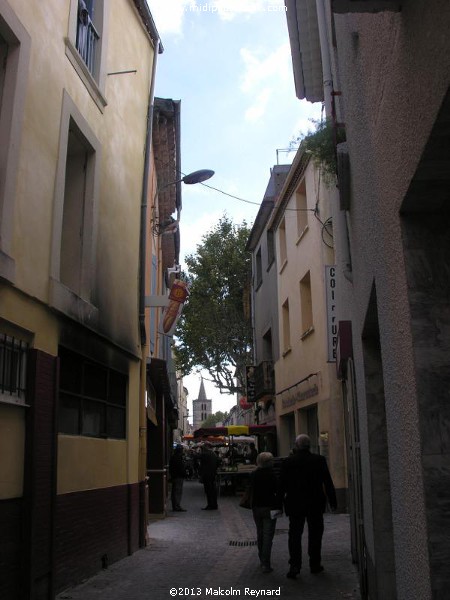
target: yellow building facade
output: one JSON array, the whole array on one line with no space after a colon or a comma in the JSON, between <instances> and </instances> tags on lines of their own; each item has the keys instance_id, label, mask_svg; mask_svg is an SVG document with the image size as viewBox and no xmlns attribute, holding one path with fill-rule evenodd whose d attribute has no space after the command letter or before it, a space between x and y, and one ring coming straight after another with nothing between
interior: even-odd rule
<instances>
[{"instance_id":1,"label":"yellow building facade","mask_svg":"<svg viewBox=\"0 0 450 600\"><path fill-rule=\"evenodd\" d=\"M138 0L45 2L0 0L0 52L4 67L0 77L0 352L0 520L10 523L1 543L8 547L1 598L32 598L38 589L44 598L137 549L142 542L146 514L140 507L144 484L139 473L142 350L139 323L140 228L145 150L147 139L147 117L157 35L147 4Z\"/></svg>"}]
</instances>

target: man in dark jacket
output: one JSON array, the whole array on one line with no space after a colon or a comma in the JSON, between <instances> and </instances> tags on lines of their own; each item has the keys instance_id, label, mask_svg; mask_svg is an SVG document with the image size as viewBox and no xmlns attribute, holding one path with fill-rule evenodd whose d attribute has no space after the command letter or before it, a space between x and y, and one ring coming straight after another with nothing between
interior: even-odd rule
<instances>
[{"instance_id":1,"label":"man in dark jacket","mask_svg":"<svg viewBox=\"0 0 450 600\"><path fill-rule=\"evenodd\" d=\"M186 512L181 506L181 501L182 497L184 480L186 475L186 470L183 457L183 449L181 445L177 445L169 461L169 473L171 480L171 494L172 510L179 512Z\"/></svg>"},{"instance_id":2,"label":"man in dark jacket","mask_svg":"<svg viewBox=\"0 0 450 600\"><path fill-rule=\"evenodd\" d=\"M294 453L282 462L280 477L280 496L284 501L285 511L289 519L289 529L288 544L290 559L290 569L286 577L295 579L300 571L302 562L302 546L301 542L305 519L308 524L308 545L309 561L311 573L317 574L323 571L321 563L321 547L324 528L323 514L325 510L327 497L332 510L336 509L337 505L335 489L324 457L310 452L310 438L304 434L300 434L296 439Z\"/></svg>"},{"instance_id":3,"label":"man in dark jacket","mask_svg":"<svg viewBox=\"0 0 450 600\"><path fill-rule=\"evenodd\" d=\"M219 460L215 453L212 451L210 442L204 442L201 448L201 452L199 461L200 465L199 473L202 480L207 501L207 505L202 510L218 510L216 480L216 476Z\"/></svg>"}]
</instances>

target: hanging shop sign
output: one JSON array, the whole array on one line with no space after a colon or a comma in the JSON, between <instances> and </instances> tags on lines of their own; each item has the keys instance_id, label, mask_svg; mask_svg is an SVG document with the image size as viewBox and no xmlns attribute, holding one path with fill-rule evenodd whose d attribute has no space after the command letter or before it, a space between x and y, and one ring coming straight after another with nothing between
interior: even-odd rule
<instances>
[{"instance_id":1,"label":"hanging shop sign","mask_svg":"<svg viewBox=\"0 0 450 600\"><path fill-rule=\"evenodd\" d=\"M177 279L175 279L168 297L168 304L164 308L161 319L160 328L161 333L169 336L173 335L184 304L189 294L188 288L188 284L184 281Z\"/></svg>"},{"instance_id":2,"label":"hanging shop sign","mask_svg":"<svg viewBox=\"0 0 450 600\"><path fill-rule=\"evenodd\" d=\"M336 312L336 267L333 265L326 265L325 270L326 306L327 318L327 348L328 362L336 362L336 353L338 333L338 322Z\"/></svg>"},{"instance_id":3,"label":"hanging shop sign","mask_svg":"<svg viewBox=\"0 0 450 600\"><path fill-rule=\"evenodd\" d=\"M247 400L248 403L252 403L256 402L255 378L255 366L251 365L248 365L245 367L246 371L246 378Z\"/></svg>"}]
</instances>

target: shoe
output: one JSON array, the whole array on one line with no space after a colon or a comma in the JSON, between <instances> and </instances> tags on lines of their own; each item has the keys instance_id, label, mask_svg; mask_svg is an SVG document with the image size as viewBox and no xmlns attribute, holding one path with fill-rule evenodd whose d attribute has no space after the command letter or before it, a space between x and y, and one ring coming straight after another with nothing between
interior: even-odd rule
<instances>
[{"instance_id":1,"label":"shoe","mask_svg":"<svg viewBox=\"0 0 450 600\"><path fill-rule=\"evenodd\" d=\"M263 566L261 570L262 570L262 573L271 573L273 570L274 569L269 566Z\"/></svg>"},{"instance_id":2,"label":"shoe","mask_svg":"<svg viewBox=\"0 0 450 600\"><path fill-rule=\"evenodd\" d=\"M201 509L202 510L214 510L209 506L207 506Z\"/></svg>"},{"instance_id":3,"label":"shoe","mask_svg":"<svg viewBox=\"0 0 450 600\"><path fill-rule=\"evenodd\" d=\"M184 509L180 507L181 508L178 508L172 509L176 512L186 512L186 509Z\"/></svg>"},{"instance_id":4,"label":"shoe","mask_svg":"<svg viewBox=\"0 0 450 600\"><path fill-rule=\"evenodd\" d=\"M321 565L317 567L311 567L311 574L318 574L324 571L324 567Z\"/></svg>"},{"instance_id":5,"label":"shoe","mask_svg":"<svg viewBox=\"0 0 450 600\"><path fill-rule=\"evenodd\" d=\"M287 578L292 579L296 579L298 574L300 573L300 569L298 568L292 568L292 566L286 575Z\"/></svg>"}]
</instances>

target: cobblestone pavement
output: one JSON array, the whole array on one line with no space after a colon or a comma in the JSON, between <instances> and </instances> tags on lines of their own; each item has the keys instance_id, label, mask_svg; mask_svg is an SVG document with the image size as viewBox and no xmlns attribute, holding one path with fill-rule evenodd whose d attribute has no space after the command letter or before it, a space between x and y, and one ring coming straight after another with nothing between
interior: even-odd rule
<instances>
[{"instance_id":1,"label":"cobblestone pavement","mask_svg":"<svg viewBox=\"0 0 450 600\"><path fill-rule=\"evenodd\" d=\"M306 567L296 580L287 579L288 563L287 537L288 519L284 517L278 518L272 553L273 573L261 574L255 542L255 530L251 511L240 508L236 496L220 496L218 511L202 511L205 501L203 486L197 481L185 481L182 505L188 512L168 512L168 518L152 522L149 527L149 546L116 563L80 585L62 592L56 600L168 600L173 597L202 600L216 596L260 597L270 595L285 599L298 598L305 600L360 600L356 568L351 562L349 519L348 515L336 514L325 514L325 531L323 540L322 559L325 571L319 575L312 575ZM303 549L306 553L306 530Z\"/></svg>"}]
</instances>

